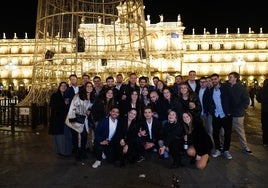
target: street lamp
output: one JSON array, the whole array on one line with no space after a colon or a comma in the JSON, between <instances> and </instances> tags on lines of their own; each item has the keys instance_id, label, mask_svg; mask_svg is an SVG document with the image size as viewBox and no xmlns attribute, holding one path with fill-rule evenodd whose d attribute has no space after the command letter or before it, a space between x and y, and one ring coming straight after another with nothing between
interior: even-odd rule
<instances>
[{"instance_id":1,"label":"street lamp","mask_svg":"<svg viewBox=\"0 0 268 188\"><path fill-rule=\"evenodd\" d=\"M242 57L237 57L236 61L232 62L237 66L238 66L239 70L239 76L240 74L240 69L242 65L243 67L246 63Z\"/></svg>"},{"instance_id":2,"label":"street lamp","mask_svg":"<svg viewBox=\"0 0 268 188\"><path fill-rule=\"evenodd\" d=\"M8 72L9 83L9 87L12 88L13 84L12 86L12 71L16 69L18 67L15 65L14 64L11 60L9 63L5 65L5 68Z\"/></svg>"}]
</instances>

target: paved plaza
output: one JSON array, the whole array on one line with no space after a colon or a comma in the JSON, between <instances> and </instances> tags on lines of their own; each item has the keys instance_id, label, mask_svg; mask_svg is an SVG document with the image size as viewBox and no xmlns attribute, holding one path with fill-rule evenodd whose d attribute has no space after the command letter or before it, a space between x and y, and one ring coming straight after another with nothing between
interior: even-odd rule
<instances>
[{"instance_id":1,"label":"paved plaza","mask_svg":"<svg viewBox=\"0 0 268 188\"><path fill-rule=\"evenodd\" d=\"M249 107L247 111L246 120L246 130L249 147L253 151L253 155L249 155L242 153L236 132L233 131L230 151L233 157L233 160L228 160L223 157L213 158L211 157L207 167L203 170L197 170L194 166L187 163L188 165L174 169L170 168L171 159L161 159L155 154L151 155L151 158L140 163L133 164L129 164L121 168L103 161L102 165L97 170L91 167L95 160L93 155L89 153L89 158L83 163L76 163L74 158L70 158L64 159L56 157L53 151L51 138L48 134L48 127L39 126L35 132L30 130L17 128L15 135L12 135L8 127L4 127L0 125L0 188L22 188L26 187L43 188L106 188L167 188L173 186L173 176L177 179L181 188L188 187L215 187L219 188L223 187L242 188L255 188L268 187L268 147L264 147L261 140L260 107L258 103L255 108Z\"/></svg>"}]
</instances>

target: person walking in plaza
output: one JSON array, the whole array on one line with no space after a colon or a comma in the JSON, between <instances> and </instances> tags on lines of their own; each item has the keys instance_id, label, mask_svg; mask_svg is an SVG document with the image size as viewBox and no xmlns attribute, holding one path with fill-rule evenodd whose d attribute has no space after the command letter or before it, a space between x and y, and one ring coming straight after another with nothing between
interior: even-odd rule
<instances>
[{"instance_id":1,"label":"person walking in plaza","mask_svg":"<svg viewBox=\"0 0 268 188\"><path fill-rule=\"evenodd\" d=\"M190 112L186 112L184 113L183 114L183 122L185 130L185 134L186 133L184 137L185 143L187 142L188 147L185 148L186 150L187 155L191 157L195 160L196 167L199 169L204 169L206 166L208 162L209 158L209 156L213 147L213 143L210 137L207 133L203 125L202 121L199 120L201 119L194 119L191 113Z\"/></svg>"},{"instance_id":2,"label":"person walking in plaza","mask_svg":"<svg viewBox=\"0 0 268 188\"><path fill-rule=\"evenodd\" d=\"M65 123L68 126L74 130L76 134L72 134L73 138L73 143L74 149L76 156L75 156L77 161L81 161L82 159L86 159L88 158L86 152L86 145L88 141L89 124L88 117L89 116L91 112L91 108L94 102L95 96L93 88L93 84L91 82L87 82L84 87L81 88L77 94L73 97L69 110Z\"/></svg>"},{"instance_id":3,"label":"person walking in plaza","mask_svg":"<svg viewBox=\"0 0 268 188\"><path fill-rule=\"evenodd\" d=\"M119 158L118 155L117 148L118 148L115 136L116 135L118 130L118 126L119 108L116 106L112 106L109 112L109 116L106 117L100 120L97 125L95 130L94 147L94 151L96 156L96 160L92 166L93 168L97 168L101 165L102 159L102 155L104 154L105 155L108 162L113 163Z\"/></svg>"},{"instance_id":4,"label":"person walking in plaza","mask_svg":"<svg viewBox=\"0 0 268 188\"><path fill-rule=\"evenodd\" d=\"M49 130L49 134L52 135L53 141L53 145L55 153L60 157L63 157L70 156L72 152L72 139L71 134L68 128L65 123L65 121L68 111L68 107L64 97L64 93L66 90L68 86L66 82L60 82L60 83L56 92L51 95L49 104L50 108Z\"/></svg>"},{"instance_id":5,"label":"person walking in plaza","mask_svg":"<svg viewBox=\"0 0 268 188\"><path fill-rule=\"evenodd\" d=\"M172 168L176 168L182 165L181 158L181 152L183 151L184 137L185 133L184 128L181 123L179 123L177 114L174 110L170 110L168 113L168 121L167 121L163 131L163 144L159 149L159 154L163 156L165 152L167 152L171 155L173 159Z\"/></svg>"},{"instance_id":6,"label":"person walking in plaza","mask_svg":"<svg viewBox=\"0 0 268 188\"><path fill-rule=\"evenodd\" d=\"M257 94L256 98L259 103L261 103L261 116L262 132L262 136L263 146L268 147L268 79L265 79L263 83L263 87L257 92Z\"/></svg>"},{"instance_id":7,"label":"person walking in plaza","mask_svg":"<svg viewBox=\"0 0 268 188\"><path fill-rule=\"evenodd\" d=\"M213 136L213 138L215 146L215 150L212 154L212 157L219 157L221 154L220 147L221 149L220 142L220 131L223 126L224 132L223 154L226 159L232 159L232 156L229 151L230 149L231 138L232 130L232 118L231 114L232 106L233 101L231 100L235 97L232 94L231 88L230 84L226 83L221 83L220 81L219 74L215 73L211 75L212 85L213 83L213 88L210 90L208 98L209 99L207 103L203 104L204 105L208 105L204 108L209 110L209 112L204 112L212 114Z\"/></svg>"},{"instance_id":8,"label":"person walking in plaza","mask_svg":"<svg viewBox=\"0 0 268 188\"><path fill-rule=\"evenodd\" d=\"M250 106L255 107L255 98L257 90L255 83L254 84L254 85L250 87L248 93L249 91L250 102L251 102Z\"/></svg>"},{"instance_id":9,"label":"person walking in plaza","mask_svg":"<svg viewBox=\"0 0 268 188\"><path fill-rule=\"evenodd\" d=\"M232 122L239 137L240 143L242 148L242 152L246 153L247 154L252 154L252 152L249 148L247 144L247 141L244 126L245 112L248 107L250 101L249 100L249 95L245 86L243 86L240 80L240 76L239 73L235 72L231 72L228 76L228 82L230 83L233 94L233 104L231 110L232 118Z\"/></svg>"}]
</instances>

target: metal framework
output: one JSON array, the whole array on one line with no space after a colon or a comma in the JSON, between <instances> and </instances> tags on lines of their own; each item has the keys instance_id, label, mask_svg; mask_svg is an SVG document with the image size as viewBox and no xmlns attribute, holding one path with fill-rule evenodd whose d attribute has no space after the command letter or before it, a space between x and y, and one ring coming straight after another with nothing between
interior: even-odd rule
<instances>
[{"instance_id":1,"label":"metal framework","mask_svg":"<svg viewBox=\"0 0 268 188\"><path fill-rule=\"evenodd\" d=\"M149 76L150 70L146 53L148 48L146 38L146 27L144 17L144 9L143 0L46 0L38 0L38 6L36 28L36 34L32 86L30 92L27 96L20 104L23 105L33 103L41 104L48 102L51 91L58 86L59 82L63 81L67 81L70 74L75 74L79 77L85 73L96 73L104 77L110 75L114 75L119 72L125 74L132 72Z\"/></svg>"}]
</instances>

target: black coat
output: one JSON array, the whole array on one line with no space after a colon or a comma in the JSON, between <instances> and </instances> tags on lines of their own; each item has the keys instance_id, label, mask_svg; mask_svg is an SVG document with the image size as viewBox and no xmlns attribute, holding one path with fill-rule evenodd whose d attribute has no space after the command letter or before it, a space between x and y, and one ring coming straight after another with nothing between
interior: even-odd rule
<instances>
[{"instance_id":1,"label":"black coat","mask_svg":"<svg viewBox=\"0 0 268 188\"><path fill-rule=\"evenodd\" d=\"M149 131L147 123L145 119L142 120L140 126L141 129L146 131L147 135L143 140L146 142L148 141L149 142L153 142L157 147L159 139L160 140L163 140L163 129L162 122L155 118L153 118L152 127L152 138L150 139Z\"/></svg>"},{"instance_id":2,"label":"black coat","mask_svg":"<svg viewBox=\"0 0 268 188\"><path fill-rule=\"evenodd\" d=\"M201 121L194 121L193 127L193 131L189 134L187 135L188 139L187 143L189 144L187 145L193 145L197 153L197 155L199 155L201 156L205 154L210 154L213 147L213 143L210 137L207 133Z\"/></svg>"},{"instance_id":3,"label":"black coat","mask_svg":"<svg viewBox=\"0 0 268 188\"><path fill-rule=\"evenodd\" d=\"M182 146L184 142L184 140L185 130L183 126L177 122L178 123L171 123L167 122L164 127L164 132L163 136L164 144L165 146L170 147L168 146L174 142L174 141L179 143L180 146Z\"/></svg>"},{"instance_id":4,"label":"black coat","mask_svg":"<svg viewBox=\"0 0 268 188\"><path fill-rule=\"evenodd\" d=\"M233 99L234 98L232 90L230 85L225 83L221 83L220 87L219 88L221 92L221 102L223 110L223 111L225 114L226 115L232 115ZM216 104L215 103L213 99L214 88L211 88L208 92L207 101L203 104L205 112L205 113L213 115L215 115Z\"/></svg>"},{"instance_id":5,"label":"black coat","mask_svg":"<svg viewBox=\"0 0 268 188\"><path fill-rule=\"evenodd\" d=\"M57 135L64 134L64 131L65 121L68 111L68 106L65 104L64 97L59 90L58 92L53 93L50 98L50 105L49 103L50 108L50 112L49 127L49 134L53 135Z\"/></svg>"}]
</instances>

